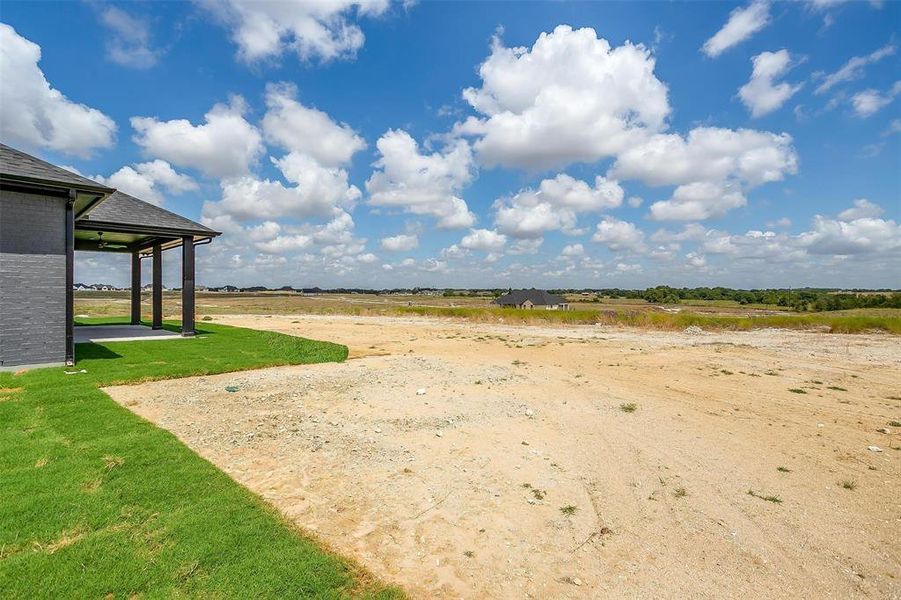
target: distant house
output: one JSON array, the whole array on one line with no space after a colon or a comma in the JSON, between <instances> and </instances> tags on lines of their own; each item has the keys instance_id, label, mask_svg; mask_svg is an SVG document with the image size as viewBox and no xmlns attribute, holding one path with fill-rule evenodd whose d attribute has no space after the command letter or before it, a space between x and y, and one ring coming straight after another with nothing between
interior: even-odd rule
<instances>
[{"instance_id":1,"label":"distant house","mask_svg":"<svg viewBox=\"0 0 901 600\"><path fill-rule=\"evenodd\" d=\"M533 289L515 290L501 296L492 302L502 307L526 309L563 310L569 310L569 303L562 297L557 295L551 294L544 290Z\"/></svg>"}]
</instances>

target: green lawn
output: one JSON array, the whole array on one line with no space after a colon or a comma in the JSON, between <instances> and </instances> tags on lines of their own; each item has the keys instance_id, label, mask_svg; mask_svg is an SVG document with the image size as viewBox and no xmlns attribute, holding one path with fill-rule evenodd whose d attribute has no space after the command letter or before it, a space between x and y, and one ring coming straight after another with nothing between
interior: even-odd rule
<instances>
[{"instance_id":1,"label":"green lawn","mask_svg":"<svg viewBox=\"0 0 901 600\"><path fill-rule=\"evenodd\" d=\"M329 552L293 528L268 505L201 458L170 434L117 405L97 387L112 384L224 372L276 365L345 360L347 347L277 334L201 323L196 339L77 345L77 368L88 372L66 376L62 368L38 369L18 375L0 372L0 598L198 597L394 598L402 593L387 588L359 568Z\"/></svg>"}]
</instances>

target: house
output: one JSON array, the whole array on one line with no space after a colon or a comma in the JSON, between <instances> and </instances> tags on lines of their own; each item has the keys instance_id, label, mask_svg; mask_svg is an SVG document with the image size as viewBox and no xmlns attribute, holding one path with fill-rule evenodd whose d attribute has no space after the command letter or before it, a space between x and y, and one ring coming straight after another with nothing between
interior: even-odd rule
<instances>
[{"instance_id":1,"label":"house","mask_svg":"<svg viewBox=\"0 0 901 600\"><path fill-rule=\"evenodd\" d=\"M194 266L195 246L208 243L220 233L188 219L78 175L0 143L0 371L24 366L74 364L74 252L79 251L120 252L131 256L131 324L141 323L141 260L149 257L152 264L152 328L162 329L162 251L180 248L182 256L182 336L194 335Z\"/></svg>"},{"instance_id":2,"label":"house","mask_svg":"<svg viewBox=\"0 0 901 600\"><path fill-rule=\"evenodd\" d=\"M539 290L532 288L512 291L497 298L492 302L502 307L526 309L563 310L569 310L569 305L563 297L557 295L551 294L544 290Z\"/></svg>"}]
</instances>

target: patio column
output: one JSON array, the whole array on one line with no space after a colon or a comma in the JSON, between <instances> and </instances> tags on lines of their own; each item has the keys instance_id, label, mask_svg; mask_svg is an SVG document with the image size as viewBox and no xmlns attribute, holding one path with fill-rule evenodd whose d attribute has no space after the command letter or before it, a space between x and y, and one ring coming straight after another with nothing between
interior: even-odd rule
<instances>
[{"instance_id":1,"label":"patio column","mask_svg":"<svg viewBox=\"0 0 901 600\"><path fill-rule=\"evenodd\" d=\"M141 321L141 258L138 251L133 251L131 258L131 317L130 322L134 325L139 325Z\"/></svg>"},{"instance_id":2,"label":"patio column","mask_svg":"<svg viewBox=\"0 0 901 600\"><path fill-rule=\"evenodd\" d=\"M187 337L195 335L195 252L193 236L184 236L182 239L182 335Z\"/></svg>"},{"instance_id":3,"label":"patio column","mask_svg":"<svg viewBox=\"0 0 901 600\"><path fill-rule=\"evenodd\" d=\"M75 365L74 322L74 205L77 193L73 188L69 192L65 207L65 245L66 261L65 284L66 288L65 295L66 306L65 311L65 365L70 366Z\"/></svg>"},{"instance_id":4,"label":"patio column","mask_svg":"<svg viewBox=\"0 0 901 600\"><path fill-rule=\"evenodd\" d=\"M152 248L152 329L162 329L162 248L160 243L155 243Z\"/></svg>"}]
</instances>

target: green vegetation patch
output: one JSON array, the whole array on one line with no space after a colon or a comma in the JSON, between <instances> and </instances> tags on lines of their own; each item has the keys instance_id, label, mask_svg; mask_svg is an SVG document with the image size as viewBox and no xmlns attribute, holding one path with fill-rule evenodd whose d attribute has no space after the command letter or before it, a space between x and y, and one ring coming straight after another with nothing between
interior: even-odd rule
<instances>
[{"instance_id":1,"label":"green vegetation patch","mask_svg":"<svg viewBox=\"0 0 901 600\"><path fill-rule=\"evenodd\" d=\"M627 311L570 310L560 311L476 307L398 306L380 310L379 314L392 314L463 318L467 320L522 323L545 322L565 324L593 324L616 325L668 330L682 330L692 326L713 330L729 330L742 331L766 328L805 330L823 330L832 333L861 333L869 331L881 331L901 335L901 316L880 316L811 314L759 315L718 315L684 312L674 314L643 310ZM343 312L338 308L333 312Z\"/></svg>"},{"instance_id":2,"label":"green vegetation patch","mask_svg":"<svg viewBox=\"0 0 901 600\"><path fill-rule=\"evenodd\" d=\"M753 497L769 502L776 504L782 504L782 499L778 495L764 494L759 493L749 488L747 494Z\"/></svg>"},{"instance_id":3,"label":"green vegetation patch","mask_svg":"<svg viewBox=\"0 0 901 600\"><path fill-rule=\"evenodd\" d=\"M700 299L691 301L692 308L685 304L686 298L676 299L686 307L680 313L661 312L652 305L661 289L653 287L647 301L639 296L613 299L605 297L599 303L596 295L576 296L572 305L576 310L563 311L502 308L488 304L493 294L485 293L461 296L456 292L451 293L453 300L431 296L378 294L363 295L335 293L307 296L293 293L253 292L234 293L198 292L198 307L205 315L236 314L288 315L305 314L328 314L404 316L409 315L455 318L478 322L497 322L529 324L595 324L669 330L683 330L694 325L707 330L745 330L772 328L825 331L835 333L858 333L876 331L901 334L901 308L892 308L901 298L900 293L878 307L855 308L829 313L789 312L790 306L728 301L730 308L710 312L711 304L718 305L726 300L716 299L730 291L723 288L683 290L679 294L710 296L710 300ZM76 307L80 314L103 315L118 313L128 292L76 292ZM167 291L164 295L164 306L177 307L178 295ZM874 297L858 294L868 302L875 302ZM623 294L623 290L606 290L611 294ZM826 291L816 291L817 297Z\"/></svg>"},{"instance_id":4,"label":"green vegetation patch","mask_svg":"<svg viewBox=\"0 0 901 600\"><path fill-rule=\"evenodd\" d=\"M195 339L77 345L77 374L66 375L61 368L37 369L20 374L0 373L0 389L11 390L0 403L0 595L7 597L266 597L342 598L347 597L398 597L400 592L386 588L356 566L336 556L299 532L270 506L203 459L170 434L121 407L98 388L102 386L289 364L343 361L348 354L345 346L282 335L203 323Z\"/></svg>"}]
</instances>

